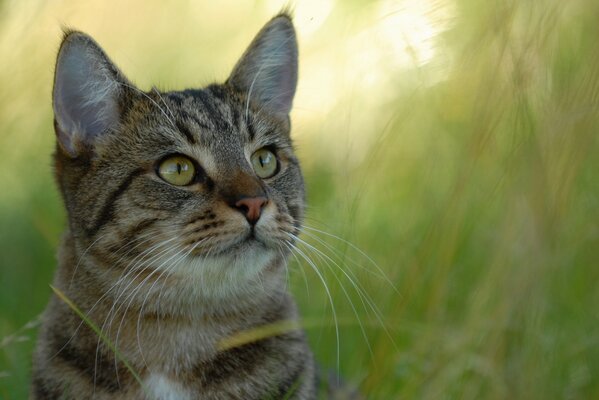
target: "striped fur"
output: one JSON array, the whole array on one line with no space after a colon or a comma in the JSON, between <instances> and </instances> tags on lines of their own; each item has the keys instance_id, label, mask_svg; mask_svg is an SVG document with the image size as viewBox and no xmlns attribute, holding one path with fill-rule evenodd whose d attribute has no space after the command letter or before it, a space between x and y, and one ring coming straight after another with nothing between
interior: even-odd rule
<instances>
[{"instance_id":1,"label":"striped fur","mask_svg":"<svg viewBox=\"0 0 599 400\"><path fill-rule=\"evenodd\" d=\"M289 234L299 234L304 208L304 186L299 164L292 147L288 110L296 84L287 80L278 99L276 82L259 82L263 79L296 79L297 49L290 17L281 14L270 21L253 42L226 83L176 92L140 91L132 86L90 37L78 32L67 33L60 50L55 85L55 126L58 142L55 154L56 177L68 214L68 228L62 240L54 283L109 339L104 341L61 300L53 296L46 310L33 365L31 399L257 399L278 398L315 399L315 366L303 332L298 329L221 351L217 344L232 335L273 323L298 319L295 305L285 286ZM168 184L156 174L157 162L172 154L182 154L194 160L200 172L191 186L178 187ZM263 193L269 199L254 229L228 199ZM262 180L254 172L248 157L263 146L275 151L281 169L274 177ZM253 97L245 85L259 62L278 62L277 57L263 50L274 48L287 59L283 71L272 70L252 84L259 96ZM91 67L90 79L98 79L80 93L68 74L76 67L61 72L62 62ZM141 385L107 343L112 342L142 380ZM94 96L89 90L100 92L85 104L69 103L77 96ZM91 117L100 114L103 130L98 132ZM108 115L100 107L111 107ZM80 122L77 113L86 114ZM117 108L118 118L110 114Z\"/></svg>"}]
</instances>

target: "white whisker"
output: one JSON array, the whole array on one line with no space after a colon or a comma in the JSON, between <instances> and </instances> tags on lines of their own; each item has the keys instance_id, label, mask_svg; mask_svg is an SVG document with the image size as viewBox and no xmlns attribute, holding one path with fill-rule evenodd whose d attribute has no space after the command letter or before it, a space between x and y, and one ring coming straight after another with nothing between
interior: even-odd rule
<instances>
[{"instance_id":1,"label":"white whisker","mask_svg":"<svg viewBox=\"0 0 599 400\"><path fill-rule=\"evenodd\" d=\"M354 313L358 322L360 329L372 358L374 362L374 354L371 347L370 342L363 325L358 312L353 303L353 302L341 280L339 279L335 273L332 274L338 282ZM341 270L344 274L350 281L356 291L361 302L365 310L367 311L366 303L365 305L364 301L363 296L360 289L357 285L343 270L340 266L333 261L329 259L337 268ZM328 257L318 250L300 239L296 237L294 238L305 245L319 256L320 259L324 261L327 266L332 270L331 266L327 260Z\"/></svg>"},{"instance_id":2,"label":"white whisker","mask_svg":"<svg viewBox=\"0 0 599 400\"><path fill-rule=\"evenodd\" d=\"M153 251L167 244L176 239L176 237L158 243L143 251L130 261L128 265L124 268L120 278L118 280L105 294L106 295L113 289L117 289L120 284L125 281L128 277L136 272L135 264L136 265L138 264L137 260L141 257L140 262L143 262L146 256L150 254ZM99 332L103 333L107 323L109 323L107 330L108 333L114 317L110 318L113 312L118 312L118 309L114 311L120 297L125 290L130 286L133 281L131 281L127 286L118 293L113 301L113 305L107 314L101 327ZM96 379L96 374L99 351L99 347L101 342L101 335L98 335L98 339L96 349L96 355L94 367L94 389L95 391ZM133 269L128 267L135 263ZM115 344L114 343L116 349L116 342Z\"/></svg>"},{"instance_id":3,"label":"white whisker","mask_svg":"<svg viewBox=\"0 0 599 400\"><path fill-rule=\"evenodd\" d=\"M172 126L172 127L176 129L176 125L174 122L159 104L147 94L139 89L132 85L127 84L123 82L117 82L117 83L134 91L140 94L149 100L152 104L156 106L166 118Z\"/></svg>"},{"instance_id":4,"label":"white whisker","mask_svg":"<svg viewBox=\"0 0 599 400\"><path fill-rule=\"evenodd\" d=\"M286 240L285 243L291 251L295 250L303 258L304 258L318 276L322 283L328 296L332 311L334 321L335 325L336 343L336 360L337 372L339 375L340 359L340 346L339 329L337 316L333 301L332 296L329 289L323 276L314 263L309 257L296 246Z\"/></svg>"},{"instance_id":5,"label":"white whisker","mask_svg":"<svg viewBox=\"0 0 599 400\"><path fill-rule=\"evenodd\" d=\"M399 290L395 286L393 283L387 276L380 266L369 256L363 251L352 243L340 237L325 231L317 229L307 225L302 226L305 230L309 230L314 231L333 238L340 241L349 246L356 251L361 255L367 259L379 272L384 279L388 282L396 293L400 294Z\"/></svg>"},{"instance_id":6,"label":"white whisker","mask_svg":"<svg viewBox=\"0 0 599 400\"><path fill-rule=\"evenodd\" d=\"M178 243L174 243L164 250L163 250L152 259L147 261L147 266L142 268L136 276L132 278L132 279L128 286L135 281L135 279L148 269L150 264L156 262L162 262L158 267L152 269L150 273L136 286L129 293L123 300L115 312L115 316L117 315L121 307L129 300L122 315L117 331L114 344L117 349L121 330L127 313L131 305L135 299L135 295L142 289L146 281L147 281L169 261L178 255L178 251L173 255L164 261L159 261L166 255L181 245ZM119 380L118 375L117 360L116 353L115 351L114 359L117 381Z\"/></svg>"},{"instance_id":7,"label":"white whisker","mask_svg":"<svg viewBox=\"0 0 599 400\"><path fill-rule=\"evenodd\" d=\"M95 244L100 240L106 236L108 235L106 234L102 235L101 235L90 244L85 250L79 258L79 259L75 267L72 275L71 278L68 289L70 290L77 271L81 263L85 257L87 253L92 247Z\"/></svg>"}]
</instances>

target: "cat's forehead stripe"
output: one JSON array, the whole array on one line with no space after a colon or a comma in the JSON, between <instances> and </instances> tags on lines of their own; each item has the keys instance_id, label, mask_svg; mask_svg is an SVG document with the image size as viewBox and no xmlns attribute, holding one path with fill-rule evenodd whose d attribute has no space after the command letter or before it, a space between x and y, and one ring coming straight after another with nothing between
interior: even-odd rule
<instances>
[{"instance_id":1,"label":"cat's forehead stripe","mask_svg":"<svg viewBox=\"0 0 599 400\"><path fill-rule=\"evenodd\" d=\"M177 112L181 121L177 123L179 129L183 135L188 136L185 130L192 135L195 141L204 142L211 134L236 133L242 131L240 124L240 113L236 104L231 104L231 100L225 97L222 91L212 89L192 90L189 89L181 92L172 92L167 95L177 106ZM207 136L201 135L204 133L209 135ZM191 143L188 137L187 141Z\"/></svg>"},{"instance_id":2,"label":"cat's forehead stripe","mask_svg":"<svg viewBox=\"0 0 599 400\"><path fill-rule=\"evenodd\" d=\"M271 141L278 136L271 128L264 129L251 113L244 113L241 104L233 98L221 87L214 85L203 90L190 89L179 92L173 92L166 94L177 106L177 113L181 119L177 121L177 127L181 134L185 136L187 141L192 144L205 142L213 135L221 135L225 133L233 133L244 136L249 142L253 142L259 136L266 136Z\"/></svg>"},{"instance_id":3,"label":"cat's forehead stripe","mask_svg":"<svg viewBox=\"0 0 599 400\"><path fill-rule=\"evenodd\" d=\"M227 112L229 107L226 102L217 100L208 89L203 89L199 90L186 90L181 93L192 100L184 103L184 110L188 113L195 116L200 119L202 123L210 125L214 131L222 131L229 130L233 127L230 120L227 116Z\"/></svg>"},{"instance_id":4,"label":"cat's forehead stripe","mask_svg":"<svg viewBox=\"0 0 599 400\"><path fill-rule=\"evenodd\" d=\"M183 134L183 135L190 144L197 144L196 140L194 136L183 122L177 120L176 123L177 128L179 132Z\"/></svg>"}]
</instances>

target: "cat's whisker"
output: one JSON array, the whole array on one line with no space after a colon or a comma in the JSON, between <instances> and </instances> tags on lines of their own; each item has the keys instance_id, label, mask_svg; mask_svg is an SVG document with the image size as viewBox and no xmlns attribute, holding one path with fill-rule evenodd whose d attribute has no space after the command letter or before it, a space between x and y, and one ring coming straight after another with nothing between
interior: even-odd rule
<instances>
[{"instance_id":1,"label":"cat's whisker","mask_svg":"<svg viewBox=\"0 0 599 400\"><path fill-rule=\"evenodd\" d=\"M281 248L279 244L277 244L277 252L280 256L281 258L284 262L284 266L286 274L286 290L288 290L290 286L290 281L289 277L290 273L289 270L289 266L287 262L285 262L286 258L282 248Z\"/></svg>"},{"instance_id":2,"label":"cat's whisker","mask_svg":"<svg viewBox=\"0 0 599 400\"><path fill-rule=\"evenodd\" d=\"M337 266L346 276L353 284L357 291L359 291L365 295L369 303L369 305L374 303L367 294L366 290L359 284L360 280L350 268L346 269L352 277L347 276L347 272L342 267L342 265L348 266L343 264L346 258L341 256L337 250L333 247L329 245L318 237L314 235L309 234L308 232L303 232L306 234L316 240L339 257L339 261L342 263L341 265L317 248L302 240L298 237L298 241L311 248L315 251L321 254ZM382 278L381 276L372 272L367 269L364 270L374 274L376 276ZM361 265L354 262L353 264L358 266L364 269ZM358 281L358 285L354 283Z\"/></svg>"},{"instance_id":3,"label":"cat's whisker","mask_svg":"<svg viewBox=\"0 0 599 400\"><path fill-rule=\"evenodd\" d=\"M139 283L134 287L121 303L115 312L115 315L118 315L120 308L129 300L122 314L121 320L118 327L114 343L115 349L117 349L121 330L127 313L131 305L135 299L135 295L143 288L145 283L169 261L178 254L178 252L164 261L160 261L163 257L168 256L169 253L181 245L179 243L175 243L164 250L163 250L152 259L147 261L147 266L142 268L136 276L132 279L130 284L136 280L139 275L143 273L148 269L150 264L156 262L162 262L158 267L152 268L151 272ZM119 381L117 364L118 366L118 360L115 351L114 354L114 360L117 382Z\"/></svg>"},{"instance_id":4,"label":"cat's whisker","mask_svg":"<svg viewBox=\"0 0 599 400\"><path fill-rule=\"evenodd\" d=\"M106 234L98 236L98 237L89 245L81 255L75 267L71 277L68 289L70 290L71 287L76 274L79 267L82 261L85 257L88 251L99 241L106 236L108 235Z\"/></svg>"},{"instance_id":5,"label":"cat's whisker","mask_svg":"<svg viewBox=\"0 0 599 400\"><path fill-rule=\"evenodd\" d=\"M289 269L286 263L285 266L285 272L286 278L285 282L286 284L285 289L286 291L289 290L290 286L290 278Z\"/></svg>"},{"instance_id":6,"label":"cat's whisker","mask_svg":"<svg viewBox=\"0 0 599 400\"><path fill-rule=\"evenodd\" d=\"M338 320L337 315L331 293L325 280L318 268L312 260L302 251L298 247L294 245L290 242L286 241L285 243L291 251L295 250L304 259L317 275L322 283L324 287L328 297L330 303L334 321L335 325L336 343L336 361L337 371L339 371L340 361L340 342Z\"/></svg>"},{"instance_id":7,"label":"cat's whisker","mask_svg":"<svg viewBox=\"0 0 599 400\"><path fill-rule=\"evenodd\" d=\"M131 260L130 260L128 264L122 268L121 279L118 280L122 282L132 274L137 273L129 283L121 291L116 297L117 301L133 282L143 271L137 269L139 265L148 262L152 262L177 244L171 243L177 239L177 237L173 235L171 238L157 242L149 248L143 251ZM151 254L156 250L161 249L157 254Z\"/></svg>"},{"instance_id":8,"label":"cat's whisker","mask_svg":"<svg viewBox=\"0 0 599 400\"><path fill-rule=\"evenodd\" d=\"M144 245L156 239L156 232L148 232L148 233L137 238L121 246L117 251L140 239L145 238L130 249L117 260L113 265L118 266L123 258L125 257L132 251L139 246ZM88 315L102 299L109 295L112 290L116 288L127 278L130 271L126 273L126 266L122 272L120 276L111 286L94 304L87 312ZM139 257L144 255L145 251L143 251L131 261L133 262ZM148 253L152 251L152 249L147 249Z\"/></svg>"},{"instance_id":9,"label":"cat's whisker","mask_svg":"<svg viewBox=\"0 0 599 400\"><path fill-rule=\"evenodd\" d=\"M159 90L154 86L153 85L152 90L155 94L156 92L156 94L160 100L164 105L166 109L169 113L173 120L176 120L176 118L174 114L162 96Z\"/></svg>"},{"instance_id":10,"label":"cat's whisker","mask_svg":"<svg viewBox=\"0 0 599 400\"><path fill-rule=\"evenodd\" d=\"M261 274L258 274L253 278L258 281L262 290L263 293L266 293L266 287L264 286L264 282L261 276Z\"/></svg>"},{"instance_id":11,"label":"cat's whisker","mask_svg":"<svg viewBox=\"0 0 599 400\"><path fill-rule=\"evenodd\" d=\"M182 256L175 262L169 270L164 279L161 287L160 287L156 302L156 306L155 307L157 311L157 319L159 322L160 314L160 306L164 287L172 273L173 273L183 260L185 260L195 249L198 246L202 243L202 239L196 243ZM160 329L160 323L158 323L158 329ZM159 277L155 283L161 278ZM143 310L143 304L142 307Z\"/></svg>"},{"instance_id":12,"label":"cat's whisker","mask_svg":"<svg viewBox=\"0 0 599 400\"><path fill-rule=\"evenodd\" d=\"M169 280L171 276L176 270L180 263L184 260L186 256L184 256L179 259L170 267L165 271L166 273L163 280L162 284L159 289L155 307L156 311L157 324L158 328L158 335L160 335L161 323L160 325L161 308L161 304L163 292L166 284ZM156 279L156 284L160 280L163 274ZM142 305L142 311L143 309L143 303ZM188 251L187 255L190 253Z\"/></svg>"},{"instance_id":13,"label":"cat's whisker","mask_svg":"<svg viewBox=\"0 0 599 400\"><path fill-rule=\"evenodd\" d=\"M168 233L163 233L162 230L154 229L156 230L151 230L137 237L131 241L124 244L118 248L115 252L118 256L118 252L122 249L134 243L141 239L145 239L139 242L134 246L130 248L117 260L114 263L115 266L118 266L122 260L126 257L133 251L141 246L146 244L156 239L160 234L164 234L168 236L172 236L170 232Z\"/></svg>"},{"instance_id":14,"label":"cat's whisker","mask_svg":"<svg viewBox=\"0 0 599 400\"><path fill-rule=\"evenodd\" d=\"M307 296L309 298L310 298L310 294L307 276L306 273L302 267L301 269L301 263L296 254L292 251L290 251L290 253L294 258L297 263L299 271L301 272L305 285ZM289 267L289 265L286 266Z\"/></svg>"},{"instance_id":15,"label":"cat's whisker","mask_svg":"<svg viewBox=\"0 0 599 400\"><path fill-rule=\"evenodd\" d=\"M310 299L310 292L309 288L308 279L306 273L302 267L301 269L301 264L297 258L297 257L294 253L293 256L297 263L298 264L298 268L301 274L305 285L307 298Z\"/></svg>"},{"instance_id":16,"label":"cat's whisker","mask_svg":"<svg viewBox=\"0 0 599 400\"><path fill-rule=\"evenodd\" d=\"M185 254L181 255L184 249L182 247L177 253L178 258L164 269L153 282L149 289L146 290L146 294L142 302L138 315L136 327L136 335L139 352L143 362L147 369L149 369L149 367L144 356L141 344L140 335L141 317L142 319L144 307L149 296L153 291L154 286L158 283L162 276L168 273L177 266L179 261L185 256ZM160 268L170 260L170 259L162 263L160 267L156 268L155 271L160 270Z\"/></svg>"},{"instance_id":17,"label":"cat's whisker","mask_svg":"<svg viewBox=\"0 0 599 400\"><path fill-rule=\"evenodd\" d=\"M48 358L51 360L61 353L69 344L77 334L85 322L83 318L76 328L73 333L61 348L58 349L53 355ZM100 302L109 295L110 291L117 286L121 282L118 280L112 284L110 288L101 296L96 301L85 313L88 318L91 318L91 313ZM144 237L153 236L144 240L136 245L136 247L140 245L148 242L155 238L156 232L152 232L141 236L127 243L120 247L117 251L118 251L129 244L140 239ZM118 266L118 261L114 264ZM82 259L83 256L79 258Z\"/></svg>"},{"instance_id":18,"label":"cat's whisker","mask_svg":"<svg viewBox=\"0 0 599 400\"><path fill-rule=\"evenodd\" d=\"M130 270L139 272L132 278L127 287L123 290L123 294L132 283L142 274L149 268L152 263L157 262L162 262L158 267L153 268L149 275L143 279L141 283L140 283L127 295L123 301L123 303L125 302L134 295L136 289L141 285L157 271L161 269L163 265L171 259L170 258L163 262L161 260L163 257L168 256L169 253L175 249L181 245L177 242L162 250L157 254L147 261L142 260L135 265ZM137 271L137 266L143 263L148 264ZM117 301L119 300L117 297Z\"/></svg>"},{"instance_id":19,"label":"cat's whisker","mask_svg":"<svg viewBox=\"0 0 599 400\"><path fill-rule=\"evenodd\" d=\"M363 305L366 312L368 313L368 309L364 303L365 300L378 322L393 345L397 348L396 344L384 321L383 315L368 293L360 283L355 274L349 268L348 271L352 277L348 276L347 272L336 262L317 248L298 238L298 240L306 246L308 246L328 259L348 278L356 290ZM313 235L309 235L330 249L333 250L332 246L326 246L326 243L321 240L317 237ZM309 232L304 232L305 234ZM376 276L380 277L378 274Z\"/></svg>"},{"instance_id":20,"label":"cat's whisker","mask_svg":"<svg viewBox=\"0 0 599 400\"><path fill-rule=\"evenodd\" d=\"M170 243L172 241L176 239L176 237L172 237L171 239L159 242L140 253L124 268L120 278L111 287L106 293L107 294L114 289L118 288L121 283L131 275L136 272L136 268L128 268L134 261L137 265L137 260L141 258L141 261L155 250ZM108 312L100 329L100 333L103 333L105 328L109 331L115 315L113 313L118 312L118 308L115 312L115 308L121 295L130 285L132 281L120 292L116 295L112 306ZM94 389L96 384L96 372L97 368L99 351L101 342L101 335L98 335L98 339L96 347L96 353L94 367ZM116 342L115 347L116 349Z\"/></svg>"},{"instance_id":21,"label":"cat's whisker","mask_svg":"<svg viewBox=\"0 0 599 400\"><path fill-rule=\"evenodd\" d=\"M399 290L395 286L389 277L385 273L383 270L374 260L358 247L352 243L338 236L333 234L313 227L305 224L303 226L304 231L309 230L322 234L335 239L349 246L356 251L362 256L366 258L379 272L384 279L388 282L396 293L400 294Z\"/></svg>"},{"instance_id":22,"label":"cat's whisker","mask_svg":"<svg viewBox=\"0 0 599 400\"><path fill-rule=\"evenodd\" d=\"M156 310L158 316L160 314L158 305L160 300L160 296L165 285L168 280L168 278L180 263L183 260L190 255L193 250L202 242L200 241L193 246L186 253L184 248L181 248L178 253L179 256L176 260L160 273L151 286L147 291L141 306L137 322L137 337L140 353L143 357L139 336L141 319L143 312L144 306L149 296L153 291L154 286L158 283L161 277L165 276L162 287L159 291L159 295L157 299ZM144 361L145 364L145 358Z\"/></svg>"},{"instance_id":23,"label":"cat's whisker","mask_svg":"<svg viewBox=\"0 0 599 400\"><path fill-rule=\"evenodd\" d=\"M114 296L113 305L109 311L107 317L109 317L113 312L119 299L141 273L143 273L144 268L140 271L137 270L137 265L144 262L148 256L154 258L161 255L164 250L155 255L151 255L152 252L162 247L167 245L177 238L173 237L169 240L159 242L150 247L139 254L128 263L128 265L123 268L121 275L118 280L111 289L117 289L127 279L132 275L136 274L131 281ZM102 328L105 327L103 323Z\"/></svg>"},{"instance_id":24,"label":"cat's whisker","mask_svg":"<svg viewBox=\"0 0 599 400\"><path fill-rule=\"evenodd\" d=\"M379 323L395 347L397 347L395 342L386 325L384 319L380 310L366 291L359 282L358 278L354 274L350 269L349 271L350 275L336 262L323 252L299 238L295 238L301 243L316 252L319 253L335 265L350 281L354 287L363 305L366 312L368 313L368 309L364 303L366 301ZM353 276L353 280L351 276Z\"/></svg>"},{"instance_id":25,"label":"cat's whisker","mask_svg":"<svg viewBox=\"0 0 599 400\"><path fill-rule=\"evenodd\" d=\"M355 266L359 268L365 272L383 280L389 280L386 276L381 274L376 271L373 271L359 263L353 260L353 259L334 247L318 236L305 230L301 233L315 240L333 253L342 263L346 260Z\"/></svg>"},{"instance_id":26,"label":"cat's whisker","mask_svg":"<svg viewBox=\"0 0 599 400\"><path fill-rule=\"evenodd\" d=\"M158 108L165 117L167 119L174 129L176 129L176 125L175 123L158 103L147 94L139 89L132 85L130 85L124 82L116 82L120 85L128 88L140 94L146 98L154 105Z\"/></svg>"},{"instance_id":27,"label":"cat's whisker","mask_svg":"<svg viewBox=\"0 0 599 400\"><path fill-rule=\"evenodd\" d=\"M333 273L332 274L339 284L355 315L361 331L371 356L374 362L374 354L367 334L365 330L358 312L344 285L337 275L334 272L329 262L332 262L350 281L350 282L358 294L358 298L359 298L365 311L368 312L366 305L363 298L363 293L354 280L336 263L319 250L315 248L296 236L295 239L317 255Z\"/></svg>"},{"instance_id":28,"label":"cat's whisker","mask_svg":"<svg viewBox=\"0 0 599 400\"><path fill-rule=\"evenodd\" d=\"M157 304L156 308L159 309L159 305L161 301L161 297L163 292L164 287L170 276L174 271L174 269L172 269L166 276L160 289L157 298ZM181 259L177 261L177 265L187 257L201 244L204 240L200 240L193 245Z\"/></svg>"}]
</instances>

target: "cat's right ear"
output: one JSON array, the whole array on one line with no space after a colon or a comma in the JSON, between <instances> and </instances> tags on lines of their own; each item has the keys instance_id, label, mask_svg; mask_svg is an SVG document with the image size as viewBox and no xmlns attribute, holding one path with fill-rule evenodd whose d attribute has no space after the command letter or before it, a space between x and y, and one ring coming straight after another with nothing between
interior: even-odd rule
<instances>
[{"instance_id":1,"label":"cat's right ear","mask_svg":"<svg viewBox=\"0 0 599 400\"><path fill-rule=\"evenodd\" d=\"M101 135L115 128L119 122L121 98L126 87L131 87L125 77L111 61L97 43L89 36L80 32L73 31L66 32L61 44L56 64L53 94L53 105L55 120L55 128L58 142L62 150L71 157L76 157L92 148L96 139Z\"/></svg>"}]
</instances>

